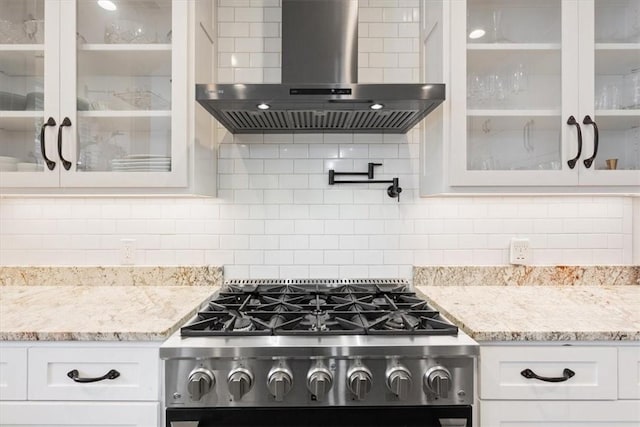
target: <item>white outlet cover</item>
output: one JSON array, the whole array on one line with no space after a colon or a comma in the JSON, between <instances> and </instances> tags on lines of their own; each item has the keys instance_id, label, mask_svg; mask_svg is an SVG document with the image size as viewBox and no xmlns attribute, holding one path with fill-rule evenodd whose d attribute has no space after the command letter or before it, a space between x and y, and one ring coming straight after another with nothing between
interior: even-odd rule
<instances>
[{"instance_id":1,"label":"white outlet cover","mask_svg":"<svg viewBox=\"0 0 640 427\"><path fill-rule=\"evenodd\" d=\"M525 238L512 238L510 246L510 263L516 265L526 265L530 264L531 259L531 254L530 243L529 239Z\"/></svg>"},{"instance_id":2,"label":"white outlet cover","mask_svg":"<svg viewBox=\"0 0 640 427\"><path fill-rule=\"evenodd\" d=\"M136 239L121 239L120 254L120 265L131 265L135 264L136 252Z\"/></svg>"}]
</instances>

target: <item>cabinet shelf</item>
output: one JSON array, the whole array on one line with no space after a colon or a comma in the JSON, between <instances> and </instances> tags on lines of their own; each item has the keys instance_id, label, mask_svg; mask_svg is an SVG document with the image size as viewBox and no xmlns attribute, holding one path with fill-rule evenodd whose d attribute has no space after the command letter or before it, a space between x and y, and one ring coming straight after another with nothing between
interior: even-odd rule
<instances>
[{"instance_id":1,"label":"cabinet shelf","mask_svg":"<svg viewBox=\"0 0 640 427\"><path fill-rule=\"evenodd\" d=\"M121 110L123 111L108 110L104 111L86 111L78 112L78 117L97 118L142 118L165 117L171 117L171 110Z\"/></svg>"},{"instance_id":2,"label":"cabinet shelf","mask_svg":"<svg viewBox=\"0 0 640 427\"><path fill-rule=\"evenodd\" d=\"M44 111L0 111L0 130L15 131L20 131L35 130L34 123L41 121L43 121Z\"/></svg>"},{"instance_id":3,"label":"cabinet shelf","mask_svg":"<svg viewBox=\"0 0 640 427\"><path fill-rule=\"evenodd\" d=\"M89 45L88 50L85 45L78 53L78 74L84 76L171 76L171 45L126 45L128 49L124 49L118 45Z\"/></svg>"},{"instance_id":4,"label":"cabinet shelf","mask_svg":"<svg viewBox=\"0 0 640 427\"><path fill-rule=\"evenodd\" d=\"M595 43L595 51L608 50L640 50L640 43Z\"/></svg>"},{"instance_id":5,"label":"cabinet shelf","mask_svg":"<svg viewBox=\"0 0 640 427\"><path fill-rule=\"evenodd\" d=\"M133 51L137 52L146 51L171 51L173 45L169 44L148 43L150 44L84 44L80 47L79 51L91 51L114 52L128 52Z\"/></svg>"},{"instance_id":6,"label":"cabinet shelf","mask_svg":"<svg viewBox=\"0 0 640 427\"><path fill-rule=\"evenodd\" d=\"M525 66L528 75L560 75L561 71L561 51L558 49L512 49L508 50L502 49L469 49L467 53L468 63L468 70L477 73L493 73L497 70L512 70L520 64Z\"/></svg>"},{"instance_id":7,"label":"cabinet shelf","mask_svg":"<svg viewBox=\"0 0 640 427\"><path fill-rule=\"evenodd\" d=\"M20 52L33 51L44 51L44 44L0 44L0 51Z\"/></svg>"},{"instance_id":8,"label":"cabinet shelf","mask_svg":"<svg viewBox=\"0 0 640 427\"><path fill-rule=\"evenodd\" d=\"M108 131L110 132L115 130L127 132L169 132L171 129L171 111L87 111L85 112L78 112L78 120L87 123L91 123L95 131Z\"/></svg>"},{"instance_id":9,"label":"cabinet shelf","mask_svg":"<svg viewBox=\"0 0 640 427\"><path fill-rule=\"evenodd\" d=\"M534 50L538 51L545 50L555 50L559 51L561 48L561 43L469 43L467 46L467 50L475 50L498 51L530 51Z\"/></svg>"},{"instance_id":10,"label":"cabinet shelf","mask_svg":"<svg viewBox=\"0 0 640 427\"><path fill-rule=\"evenodd\" d=\"M488 110L480 109L471 109L467 111L467 115L472 117L477 116L485 116L489 117L493 116L498 117L543 117L560 116L561 114L560 110L552 109L534 110L492 109Z\"/></svg>"}]
</instances>

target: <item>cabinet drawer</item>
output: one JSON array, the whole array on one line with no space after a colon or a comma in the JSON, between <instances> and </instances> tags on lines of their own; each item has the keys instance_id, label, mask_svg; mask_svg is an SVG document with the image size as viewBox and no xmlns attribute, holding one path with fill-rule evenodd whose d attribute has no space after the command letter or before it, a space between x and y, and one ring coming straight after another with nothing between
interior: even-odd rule
<instances>
[{"instance_id":1,"label":"cabinet drawer","mask_svg":"<svg viewBox=\"0 0 640 427\"><path fill-rule=\"evenodd\" d=\"M504 346L481 347L480 356L480 398L485 399L523 400L615 400L617 396L617 349L605 347L537 346L508 347ZM524 377L521 372L528 368L540 377L562 377L565 369L572 370L576 374L564 382L548 382L538 379Z\"/></svg>"},{"instance_id":2,"label":"cabinet drawer","mask_svg":"<svg viewBox=\"0 0 640 427\"><path fill-rule=\"evenodd\" d=\"M159 404L155 402L125 402L111 403L77 402L1 402L0 406L0 425L43 427L44 426L94 426L159 427Z\"/></svg>"},{"instance_id":3,"label":"cabinet drawer","mask_svg":"<svg viewBox=\"0 0 640 427\"><path fill-rule=\"evenodd\" d=\"M591 427L640 427L640 405L631 401L604 401L596 402L574 401L569 402L565 401L480 401L480 426L495 427L530 427L534 426Z\"/></svg>"},{"instance_id":4,"label":"cabinet drawer","mask_svg":"<svg viewBox=\"0 0 640 427\"><path fill-rule=\"evenodd\" d=\"M0 400L25 400L27 397L27 348L7 347L3 344L0 348Z\"/></svg>"},{"instance_id":5,"label":"cabinet drawer","mask_svg":"<svg viewBox=\"0 0 640 427\"><path fill-rule=\"evenodd\" d=\"M618 351L618 363L619 385L619 399L640 399L640 346L638 347L620 347Z\"/></svg>"},{"instance_id":6,"label":"cabinet drawer","mask_svg":"<svg viewBox=\"0 0 640 427\"><path fill-rule=\"evenodd\" d=\"M29 348L29 358L28 395L30 400L150 400L159 400L159 382L160 374L158 348L93 347L91 348ZM76 369L80 378L102 377L111 370L116 370L119 374L118 378L85 383L74 382L67 374Z\"/></svg>"}]
</instances>

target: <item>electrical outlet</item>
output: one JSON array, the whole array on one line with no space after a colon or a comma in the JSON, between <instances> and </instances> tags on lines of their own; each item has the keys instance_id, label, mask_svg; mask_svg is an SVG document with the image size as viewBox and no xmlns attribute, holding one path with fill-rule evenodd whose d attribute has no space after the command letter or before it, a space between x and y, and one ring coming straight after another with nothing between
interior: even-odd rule
<instances>
[{"instance_id":1,"label":"electrical outlet","mask_svg":"<svg viewBox=\"0 0 640 427\"><path fill-rule=\"evenodd\" d=\"M531 252L530 247L530 243L529 239L523 238L512 238L510 246L510 263L516 265L528 265L530 262Z\"/></svg>"},{"instance_id":2,"label":"electrical outlet","mask_svg":"<svg viewBox=\"0 0 640 427\"><path fill-rule=\"evenodd\" d=\"M120 265L131 265L135 264L135 260L136 250L135 244L136 240L134 239L121 239L120 256Z\"/></svg>"}]
</instances>

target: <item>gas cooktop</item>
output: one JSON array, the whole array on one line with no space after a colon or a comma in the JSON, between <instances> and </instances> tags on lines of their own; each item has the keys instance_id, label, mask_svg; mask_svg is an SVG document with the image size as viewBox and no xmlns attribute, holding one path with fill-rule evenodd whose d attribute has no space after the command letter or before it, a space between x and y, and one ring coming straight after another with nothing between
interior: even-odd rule
<instances>
[{"instance_id":1,"label":"gas cooktop","mask_svg":"<svg viewBox=\"0 0 640 427\"><path fill-rule=\"evenodd\" d=\"M300 280L237 280L227 281L219 293L186 325L181 328L181 336L242 336L265 335L457 335L458 329L442 317L422 299L410 290L408 282L398 279L321 280L304 279Z\"/></svg>"}]
</instances>

